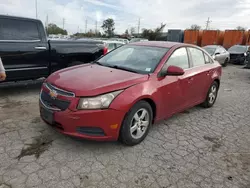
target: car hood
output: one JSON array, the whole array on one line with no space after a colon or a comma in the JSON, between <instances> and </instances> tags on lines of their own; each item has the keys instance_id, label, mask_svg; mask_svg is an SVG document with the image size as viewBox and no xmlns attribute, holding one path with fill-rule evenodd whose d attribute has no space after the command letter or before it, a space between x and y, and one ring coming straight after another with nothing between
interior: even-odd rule
<instances>
[{"instance_id":1,"label":"car hood","mask_svg":"<svg viewBox=\"0 0 250 188\"><path fill-rule=\"evenodd\" d=\"M74 92L76 96L94 96L105 93L126 88L131 86L148 80L149 76L130 72L122 70L115 69L94 64L86 64L84 65L76 66L60 70L52 74L48 77L46 81L59 88L69 91Z\"/></svg>"}]
</instances>

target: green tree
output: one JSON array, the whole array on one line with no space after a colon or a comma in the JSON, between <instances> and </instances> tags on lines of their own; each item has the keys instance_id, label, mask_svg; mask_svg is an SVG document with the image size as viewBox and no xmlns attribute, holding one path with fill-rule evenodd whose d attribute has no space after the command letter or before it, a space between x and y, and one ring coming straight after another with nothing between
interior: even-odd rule
<instances>
[{"instance_id":1,"label":"green tree","mask_svg":"<svg viewBox=\"0 0 250 188\"><path fill-rule=\"evenodd\" d=\"M196 24L192 24L194 25L191 25L190 29L193 30L200 30L201 28L202 27Z\"/></svg>"},{"instance_id":2,"label":"green tree","mask_svg":"<svg viewBox=\"0 0 250 188\"><path fill-rule=\"evenodd\" d=\"M129 34L128 29L125 30L125 31L126 36L127 35Z\"/></svg>"},{"instance_id":3,"label":"green tree","mask_svg":"<svg viewBox=\"0 0 250 188\"><path fill-rule=\"evenodd\" d=\"M51 23L47 25L49 26L47 27L46 28L47 34L60 34L67 35L67 31L57 26L56 24Z\"/></svg>"},{"instance_id":4,"label":"green tree","mask_svg":"<svg viewBox=\"0 0 250 188\"><path fill-rule=\"evenodd\" d=\"M149 40L156 40L158 36L159 37L160 36L166 25L167 24L163 24L163 22L160 26L155 29L151 30L153 29L142 29L142 36L143 38L147 38Z\"/></svg>"},{"instance_id":5,"label":"green tree","mask_svg":"<svg viewBox=\"0 0 250 188\"><path fill-rule=\"evenodd\" d=\"M105 33L110 37L112 37L114 34L115 26L114 28L115 24L115 23L113 19L111 18L109 18L105 20L104 19L102 27Z\"/></svg>"}]
</instances>

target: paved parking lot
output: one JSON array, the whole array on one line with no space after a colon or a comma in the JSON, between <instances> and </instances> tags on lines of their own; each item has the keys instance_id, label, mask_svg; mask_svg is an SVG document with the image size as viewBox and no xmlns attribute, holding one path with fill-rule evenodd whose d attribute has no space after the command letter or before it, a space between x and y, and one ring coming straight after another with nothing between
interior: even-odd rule
<instances>
[{"instance_id":1,"label":"paved parking lot","mask_svg":"<svg viewBox=\"0 0 250 188\"><path fill-rule=\"evenodd\" d=\"M16 187L20 188L33 187L43 188L48 187L62 188L81 187L88 188L101 187L134 188L138 187L161 188L175 187L182 188L209 187L220 188L224 187L233 188L250 188L250 71L237 66L230 66L223 69L223 77L217 102L213 108L207 109L196 107L190 109L154 126L145 141L139 145L132 147L127 147L115 142L91 142L68 137L58 133L40 120L38 108L38 98L41 82L33 82L29 84L13 84L9 86L0 86L0 188Z\"/></svg>"}]
</instances>

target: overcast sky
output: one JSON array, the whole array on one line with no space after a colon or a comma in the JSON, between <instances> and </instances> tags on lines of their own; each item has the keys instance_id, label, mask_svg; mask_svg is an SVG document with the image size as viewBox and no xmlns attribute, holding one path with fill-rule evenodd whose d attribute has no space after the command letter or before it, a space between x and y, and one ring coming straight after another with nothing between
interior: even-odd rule
<instances>
[{"instance_id":1,"label":"overcast sky","mask_svg":"<svg viewBox=\"0 0 250 188\"><path fill-rule=\"evenodd\" d=\"M212 21L210 24L210 29L233 29L239 25L250 29L250 0L37 0L38 14L38 19L42 20L44 24L48 14L49 22L54 23L61 27L63 26L63 18L65 18L65 27L69 32L71 34L80 31L85 32L85 23L87 19L87 29L95 29L95 22L97 21L98 28L100 31L103 20L110 17L115 20L115 28L116 33L123 33L127 28L134 27L138 28L138 21L140 17L140 28L154 28L160 25L160 23L167 23L166 29L176 28L185 29L193 24L199 24L203 29L209 16ZM20 16L36 18L35 3L36 0L0 0L0 14L16 15Z\"/></svg>"}]
</instances>

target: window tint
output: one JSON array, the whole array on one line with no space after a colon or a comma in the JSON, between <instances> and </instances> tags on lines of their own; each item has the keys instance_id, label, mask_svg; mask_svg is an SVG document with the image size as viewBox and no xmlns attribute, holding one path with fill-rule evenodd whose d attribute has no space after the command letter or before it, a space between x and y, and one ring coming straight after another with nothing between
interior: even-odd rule
<instances>
[{"instance_id":1,"label":"window tint","mask_svg":"<svg viewBox=\"0 0 250 188\"><path fill-rule=\"evenodd\" d=\"M39 35L37 26L36 22L30 21L19 20L11 19L6 19L0 18L0 40L37 40L39 39Z\"/></svg>"},{"instance_id":2,"label":"window tint","mask_svg":"<svg viewBox=\"0 0 250 188\"><path fill-rule=\"evenodd\" d=\"M203 52L201 50L194 48L189 48L191 55L193 63L193 66L197 66L204 65L205 63Z\"/></svg>"},{"instance_id":3,"label":"window tint","mask_svg":"<svg viewBox=\"0 0 250 188\"><path fill-rule=\"evenodd\" d=\"M181 48L174 51L174 52L170 57L167 62L167 66L172 65L180 67L180 68L185 69L189 68L189 62L187 54L186 48Z\"/></svg>"}]
</instances>

